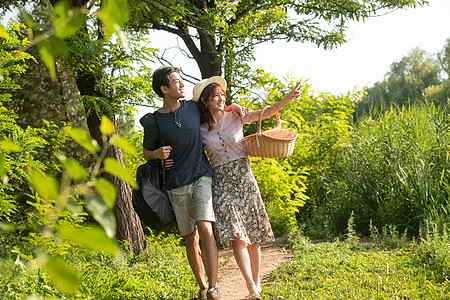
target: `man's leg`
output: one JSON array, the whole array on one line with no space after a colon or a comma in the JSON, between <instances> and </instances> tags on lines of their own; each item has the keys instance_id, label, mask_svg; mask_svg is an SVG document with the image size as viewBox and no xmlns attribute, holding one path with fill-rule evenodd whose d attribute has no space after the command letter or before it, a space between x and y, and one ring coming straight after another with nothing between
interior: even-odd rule
<instances>
[{"instance_id":1,"label":"man's leg","mask_svg":"<svg viewBox=\"0 0 450 300\"><path fill-rule=\"evenodd\" d=\"M205 266L206 272L208 278L209 288L217 286L218 270L218 251L212 228L212 223L208 221L198 221L197 224L200 240L202 244L202 248L203 262Z\"/></svg>"},{"instance_id":2,"label":"man's leg","mask_svg":"<svg viewBox=\"0 0 450 300\"><path fill-rule=\"evenodd\" d=\"M204 271L201 252L199 245L199 236L197 231L194 232L185 236L185 239L187 256L190 266L199 285L200 289L204 289L208 288L204 275Z\"/></svg>"}]
</instances>

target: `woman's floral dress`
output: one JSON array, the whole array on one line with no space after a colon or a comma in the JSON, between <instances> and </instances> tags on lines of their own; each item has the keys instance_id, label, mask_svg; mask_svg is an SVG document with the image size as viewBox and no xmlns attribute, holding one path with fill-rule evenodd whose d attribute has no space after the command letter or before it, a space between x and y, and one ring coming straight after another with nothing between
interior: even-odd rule
<instances>
[{"instance_id":1,"label":"woman's floral dress","mask_svg":"<svg viewBox=\"0 0 450 300\"><path fill-rule=\"evenodd\" d=\"M273 233L270 224L260 193L256 180L251 170L250 164L241 140L243 121L235 119L230 113L225 113L219 132L208 130L205 124L201 125L203 143L213 167L212 199L216 219L215 230L216 240L219 247L223 248L231 246L231 241L240 238L249 245L265 243L274 239Z\"/></svg>"}]
</instances>

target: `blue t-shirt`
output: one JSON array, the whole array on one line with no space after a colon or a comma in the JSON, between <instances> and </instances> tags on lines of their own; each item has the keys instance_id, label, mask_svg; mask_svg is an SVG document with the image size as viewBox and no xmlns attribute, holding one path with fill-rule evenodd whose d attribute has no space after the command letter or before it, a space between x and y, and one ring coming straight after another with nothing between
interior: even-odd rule
<instances>
[{"instance_id":1,"label":"blue t-shirt","mask_svg":"<svg viewBox=\"0 0 450 300\"><path fill-rule=\"evenodd\" d=\"M200 128L200 111L197 103L193 101L180 100L180 106L174 111L174 115L167 113L161 113L157 111L154 113L158 121L159 128L165 144L171 146L172 150L169 158L173 159L174 163L167 174L168 189L172 189L190 184L204 176L212 177L212 170L209 162L203 149ZM148 113L141 118L140 122L144 129L143 147L148 150L155 150L162 146L152 113ZM179 123L182 127L178 127L176 123Z\"/></svg>"}]
</instances>

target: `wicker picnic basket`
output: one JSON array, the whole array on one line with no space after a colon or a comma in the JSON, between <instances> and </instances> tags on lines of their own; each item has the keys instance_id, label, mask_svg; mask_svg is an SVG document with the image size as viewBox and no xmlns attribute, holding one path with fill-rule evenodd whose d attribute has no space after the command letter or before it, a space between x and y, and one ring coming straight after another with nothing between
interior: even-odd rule
<instances>
[{"instance_id":1,"label":"wicker picnic basket","mask_svg":"<svg viewBox=\"0 0 450 300\"><path fill-rule=\"evenodd\" d=\"M264 107L258 121L258 128L257 133L244 137L243 139L248 155L256 157L273 158L279 158L289 156L293 152L297 135L291 131L281 128L281 121L277 112L276 114L277 120L277 127L267 131L261 132L261 122L264 111L269 107Z\"/></svg>"}]
</instances>

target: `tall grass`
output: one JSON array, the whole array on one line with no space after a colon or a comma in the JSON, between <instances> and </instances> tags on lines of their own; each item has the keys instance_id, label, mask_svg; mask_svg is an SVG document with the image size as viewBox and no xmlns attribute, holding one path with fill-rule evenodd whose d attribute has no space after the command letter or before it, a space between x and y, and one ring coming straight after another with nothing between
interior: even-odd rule
<instances>
[{"instance_id":1,"label":"tall grass","mask_svg":"<svg viewBox=\"0 0 450 300\"><path fill-rule=\"evenodd\" d=\"M423 106L412 106L398 110L393 107L384 114L374 119L369 119L360 124L335 156L330 156L327 167L322 169L321 178L325 205L320 208L330 221L330 225L336 232L344 232L348 218L354 212L357 231L365 234L369 233L370 221L379 229L388 224L395 225L402 233L406 228L412 235L417 235L420 227L427 221L442 223L449 222L450 203L449 198L450 169L448 160L450 148L449 107L436 107L431 103Z\"/></svg>"}]
</instances>

